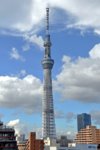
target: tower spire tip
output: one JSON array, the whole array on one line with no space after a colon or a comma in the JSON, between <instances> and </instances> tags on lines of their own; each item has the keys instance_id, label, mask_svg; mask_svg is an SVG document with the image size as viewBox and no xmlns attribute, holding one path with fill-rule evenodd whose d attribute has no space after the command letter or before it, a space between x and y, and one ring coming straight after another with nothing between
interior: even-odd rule
<instances>
[{"instance_id":1,"label":"tower spire tip","mask_svg":"<svg viewBox=\"0 0 100 150\"><path fill-rule=\"evenodd\" d=\"M49 33L49 8L46 8L46 13L47 13L46 17L47 15L46 22L47 22L46 26L47 36Z\"/></svg>"}]
</instances>

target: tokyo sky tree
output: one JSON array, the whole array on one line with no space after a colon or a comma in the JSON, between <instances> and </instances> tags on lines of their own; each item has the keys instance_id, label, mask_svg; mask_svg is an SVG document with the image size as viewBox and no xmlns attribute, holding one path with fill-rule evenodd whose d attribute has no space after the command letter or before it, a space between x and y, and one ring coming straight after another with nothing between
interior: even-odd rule
<instances>
[{"instance_id":1,"label":"tokyo sky tree","mask_svg":"<svg viewBox=\"0 0 100 150\"><path fill-rule=\"evenodd\" d=\"M47 26L46 24L47 29L47 33L45 37L44 48L45 46L45 54L44 59L41 60L42 66L44 70L44 75L43 92L43 102L42 119L42 135L43 139L46 139L47 137L52 138L56 138L55 120L54 113L53 101L52 86L52 81L51 70L53 66L54 62L54 61L55 60L51 59L51 55L50 48L52 44L50 41L49 28L49 8L46 8L47 16Z\"/></svg>"}]
</instances>

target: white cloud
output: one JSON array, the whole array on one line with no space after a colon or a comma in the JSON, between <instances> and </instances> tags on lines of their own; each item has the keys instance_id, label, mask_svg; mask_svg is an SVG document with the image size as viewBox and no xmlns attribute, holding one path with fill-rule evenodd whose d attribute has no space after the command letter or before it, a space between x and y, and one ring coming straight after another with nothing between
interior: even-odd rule
<instances>
[{"instance_id":1,"label":"white cloud","mask_svg":"<svg viewBox=\"0 0 100 150\"><path fill-rule=\"evenodd\" d=\"M87 28L92 28L96 34L100 32L100 24L99 18L100 14L100 1L98 0L83 0L85 1L79 0L74 0L76 1L70 0L61 0L63 1L53 0L29 0L31 1L24 0L24 2L21 0L14 1L12 0L7 1L5 0L1 0L0 3L0 15L0 27L2 31L1 33L6 34L9 30L7 29L10 29L10 31L19 33L28 32L29 34L31 33L35 33L40 30L43 29L44 24L45 24L44 20L45 16L45 9L48 5L52 10L52 11L50 15L52 24L53 22L56 23L58 18L57 14L56 14L58 9L60 10L58 11L64 10L64 17L67 19L63 19L63 17L59 15L60 20L58 21L61 22L62 18L63 20L62 23L66 24L67 27L74 27L83 30ZM95 32L95 31L99 31L99 32ZM56 18L54 17L55 15L56 17Z\"/></svg>"},{"instance_id":2,"label":"white cloud","mask_svg":"<svg viewBox=\"0 0 100 150\"><path fill-rule=\"evenodd\" d=\"M41 80L31 75L29 75L25 77L22 79L17 78L19 77L0 76L0 106L4 108L12 108L23 107L25 113L29 114L36 113L41 114L42 112L42 85Z\"/></svg>"},{"instance_id":3,"label":"white cloud","mask_svg":"<svg viewBox=\"0 0 100 150\"><path fill-rule=\"evenodd\" d=\"M34 129L33 127L33 131L36 132L36 139L38 139L42 138L42 128L35 127Z\"/></svg>"},{"instance_id":4,"label":"white cloud","mask_svg":"<svg viewBox=\"0 0 100 150\"><path fill-rule=\"evenodd\" d=\"M27 42L27 44L23 47L23 51L29 50L30 46L29 45L31 42L34 46L35 43L38 47L39 45L40 50L43 50L43 44L44 42L42 36L37 37L37 35L35 34L31 36L24 36L24 40L28 41Z\"/></svg>"},{"instance_id":5,"label":"white cloud","mask_svg":"<svg viewBox=\"0 0 100 150\"><path fill-rule=\"evenodd\" d=\"M76 136L77 132L68 131L67 134L68 139L74 139Z\"/></svg>"},{"instance_id":6,"label":"white cloud","mask_svg":"<svg viewBox=\"0 0 100 150\"><path fill-rule=\"evenodd\" d=\"M22 47L23 51L26 51L30 49L30 45L27 43L23 46Z\"/></svg>"},{"instance_id":7,"label":"white cloud","mask_svg":"<svg viewBox=\"0 0 100 150\"><path fill-rule=\"evenodd\" d=\"M96 44L89 53L90 57L94 59L96 58L100 58L100 43L98 44Z\"/></svg>"},{"instance_id":8,"label":"white cloud","mask_svg":"<svg viewBox=\"0 0 100 150\"><path fill-rule=\"evenodd\" d=\"M79 101L85 103L100 103L100 90L99 92L100 86L100 65L99 50L100 52L99 46L100 44L99 44L95 46L94 47L89 53L90 57L86 58L79 57L74 61L70 58L72 57L64 56L63 56L62 60L64 63L62 67L62 69L61 73L56 76L57 80L58 81L54 81L54 85L55 89L56 90L61 93L61 99L70 100L74 100Z\"/></svg>"},{"instance_id":9,"label":"white cloud","mask_svg":"<svg viewBox=\"0 0 100 150\"><path fill-rule=\"evenodd\" d=\"M24 124L21 124L20 120L18 118L17 120L13 120L8 123L7 126L9 126L14 127L15 131L15 134L25 134L25 135L28 139L29 135L28 127Z\"/></svg>"},{"instance_id":10,"label":"white cloud","mask_svg":"<svg viewBox=\"0 0 100 150\"><path fill-rule=\"evenodd\" d=\"M10 73L10 76L13 77L18 77L18 79L21 75L24 76L26 75L26 71L24 70L19 71L21 72L16 71L14 75L14 73Z\"/></svg>"},{"instance_id":11,"label":"white cloud","mask_svg":"<svg viewBox=\"0 0 100 150\"><path fill-rule=\"evenodd\" d=\"M10 54L11 58L13 58L17 60L19 59L20 60L24 62L25 60L25 58L23 56L19 55L17 50L14 46L12 49L12 53L11 51Z\"/></svg>"},{"instance_id":12,"label":"white cloud","mask_svg":"<svg viewBox=\"0 0 100 150\"><path fill-rule=\"evenodd\" d=\"M100 30L96 29L95 28L94 33L95 33L99 35L100 35Z\"/></svg>"},{"instance_id":13,"label":"white cloud","mask_svg":"<svg viewBox=\"0 0 100 150\"><path fill-rule=\"evenodd\" d=\"M25 70L21 70L22 77L23 76L25 76L26 72Z\"/></svg>"},{"instance_id":14,"label":"white cloud","mask_svg":"<svg viewBox=\"0 0 100 150\"><path fill-rule=\"evenodd\" d=\"M11 120L7 125L7 126L14 127L15 131L15 134L25 134L25 139L28 139L29 137L29 133L32 132L36 132L36 139L40 139L42 136L42 128L35 127L35 129L33 128L32 130L31 127L21 123L22 122L18 119L15 120Z\"/></svg>"},{"instance_id":15,"label":"white cloud","mask_svg":"<svg viewBox=\"0 0 100 150\"><path fill-rule=\"evenodd\" d=\"M30 0L29 2L26 0L24 0L24 2L21 0L15 1L11 0L7 1L5 0L1 0L0 3L0 10L2 15L0 15L1 22L0 25L1 28L4 33L8 31L5 29L10 29L13 33L13 31L18 33L21 32L26 32L33 31L30 33L37 32L35 31L40 30L43 25L42 20L43 19L44 19L45 14L45 10L47 3L46 1L42 2L44 1Z\"/></svg>"},{"instance_id":16,"label":"white cloud","mask_svg":"<svg viewBox=\"0 0 100 150\"><path fill-rule=\"evenodd\" d=\"M56 132L57 137L62 135L66 135L67 137L67 133L65 131L58 129Z\"/></svg>"},{"instance_id":17,"label":"white cloud","mask_svg":"<svg viewBox=\"0 0 100 150\"><path fill-rule=\"evenodd\" d=\"M74 139L76 136L76 132L68 131L64 131L63 129L61 130L59 129L56 131L57 137L62 135L67 136L67 139Z\"/></svg>"}]
</instances>

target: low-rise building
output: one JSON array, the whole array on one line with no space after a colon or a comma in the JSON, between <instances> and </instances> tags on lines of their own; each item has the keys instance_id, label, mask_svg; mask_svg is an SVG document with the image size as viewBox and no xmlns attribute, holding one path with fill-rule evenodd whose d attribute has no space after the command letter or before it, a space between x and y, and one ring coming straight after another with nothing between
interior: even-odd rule
<instances>
[{"instance_id":1,"label":"low-rise building","mask_svg":"<svg viewBox=\"0 0 100 150\"><path fill-rule=\"evenodd\" d=\"M30 132L29 137L29 139L27 143L26 144L26 150L44 150L45 146L44 148L44 140L42 139L36 139L36 133L34 132Z\"/></svg>"},{"instance_id":2,"label":"low-rise building","mask_svg":"<svg viewBox=\"0 0 100 150\"><path fill-rule=\"evenodd\" d=\"M18 150L26 150L26 144L28 140L29 139L25 139L25 134L18 134L16 138L17 142Z\"/></svg>"},{"instance_id":3,"label":"low-rise building","mask_svg":"<svg viewBox=\"0 0 100 150\"><path fill-rule=\"evenodd\" d=\"M57 139L53 139L48 137L48 138L44 140L45 147L46 146L54 146L59 147L60 145L59 141L57 144Z\"/></svg>"},{"instance_id":4,"label":"low-rise building","mask_svg":"<svg viewBox=\"0 0 100 150\"><path fill-rule=\"evenodd\" d=\"M70 143L69 142L68 147L61 147L49 146L45 146L45 149L43 150L97 150L97 145L95 144L82 144L74 143Z\"/></svg>"},{"instance_id":5,"label":"low-rise building","mask_svg":"<svg viewBox=\"0 0 100 150\"><path fill-rule=\"evenodd\" d=\"M57 139L52 139L51 137L51 140L48 136L48 138L44 140L45 146L49 146L62 147L68 147L68 143L73 142L73 140L69 139L67 139L67 136L63 135L59 136L58 135Z\"/></svg>"}]
</instances>

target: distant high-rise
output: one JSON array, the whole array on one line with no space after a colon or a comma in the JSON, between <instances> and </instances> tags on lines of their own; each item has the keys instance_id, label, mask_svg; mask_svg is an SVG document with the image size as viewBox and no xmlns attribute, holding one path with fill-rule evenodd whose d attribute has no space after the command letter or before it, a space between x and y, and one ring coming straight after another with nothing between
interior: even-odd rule
<instances>
[{"instance_id":1,"label":"distant high-rise","mask_svg":"<svg viewBox=\"0 0 100 150\"><path fill-rule=\"evenodd\" d=\"M82 130L80 129L86 129L86 126L89 125L91 126L91 115L90 114L82 113L83 114L78 114L77 117L77 126L78 132Z\"/></svg>"},{"instance_id":2,"label":"distant high-rise","mask_svg":"<svg viewBox=\"0 0 100 150\"><path fill-rule=\"evenodd\" d=\"M43 102L42 119L42 135L43 139L46 139L47 137L52 138L56 138L55 120L54 113L53 99L52 88L52 81L51 72L54 62L53 58L52 60L51 57L51 53L50 48L52 44L50 41L49 28L49 8L46 8L47 16L47 33L45 37L44 48L45 46L45 52L44 59L42 59L41 64L42 62L42 66L44 70L44 74L43 91Z\"/></svg>"}]
</instances>

